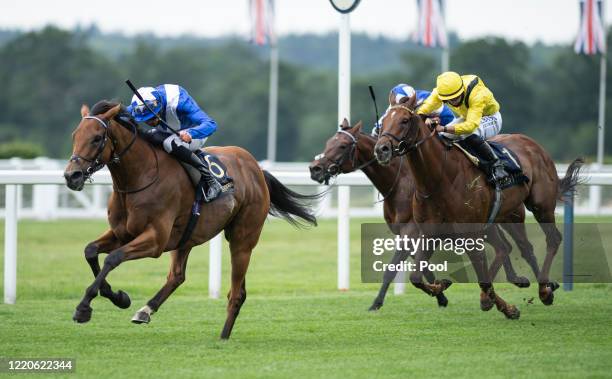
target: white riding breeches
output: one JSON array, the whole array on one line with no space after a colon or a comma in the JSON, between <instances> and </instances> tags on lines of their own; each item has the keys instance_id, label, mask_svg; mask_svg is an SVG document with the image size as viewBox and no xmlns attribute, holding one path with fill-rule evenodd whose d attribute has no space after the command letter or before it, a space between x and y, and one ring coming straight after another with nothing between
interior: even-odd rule
<instances>
[{"instance_id":1,"label":"white riding breeches","mask_svg":"<svg viewBox=\"0 0 612 379\"><path fill-rule=\"evenodd\" d=\"M175 134L172 134L163 141L163 146L165 151L169 153L172 151L172 141L177 145L181 145L187 147L191 151L196 151L202 148L206 142L207 138L199 139L192 139L190 143L185 142L180 139L180 137Z\"/></svg>"},{"instance_id":2,"label":"white riding breeches","mask_svg":"<svg viewBox=\"0 0 612 379\"><path fill-rule=\"evenodd\" d=\"M500 112L494 114L489 116L482 116L479 127L471 134L476 134L485 140L490 138L500 133L502 126L502 118ZM446 137L450 139L464 139L469 135L459 135L448 133L441 133ZM456 125L455 124L463 122L465 120L462 118L456 118L446 126Z\"/></svg>"}]
</instances>

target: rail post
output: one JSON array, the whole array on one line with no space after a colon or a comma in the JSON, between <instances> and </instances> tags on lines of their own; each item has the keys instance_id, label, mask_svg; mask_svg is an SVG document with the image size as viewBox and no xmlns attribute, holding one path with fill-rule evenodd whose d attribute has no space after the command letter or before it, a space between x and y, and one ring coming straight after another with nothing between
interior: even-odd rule
<instances>
[{"instance_id":1,"label":"rail post","mask_svg":"<svg viewBox=\"0 0 612 379\"><path fill-rule=\"evenodd\" d=\"M565 194L564 213L564 222L563 245L563 289L570 292L573 288L573 234L574 212L574 204L573 193L569 192Z\"/></svg>"},{"instance_id":2,"label":"rail post","mask_svg":"<svg viewBox=\"0 0 612 379\"><path fill-rule=\"evenodd\" d=\"M4 303L9 304L15 304L16 298L17 274L17 230L18 216L17 212L18 208L18 195L17 184L6 185L5 204L6 209L5 220L5 233L4 270Z\"/></svg>"},{"instance_id":3,"label":"rail post","mask_svg":"<svg viewBox=\"0 0 612 379\"><path fill-rule=\"evenodd\" d=\"M209 245L209 298L218 299L220 295L221 287L221 276L222 264L221 260L222 252L222 234L220 233L210 240Z\"/></svg>"}]
</instances>

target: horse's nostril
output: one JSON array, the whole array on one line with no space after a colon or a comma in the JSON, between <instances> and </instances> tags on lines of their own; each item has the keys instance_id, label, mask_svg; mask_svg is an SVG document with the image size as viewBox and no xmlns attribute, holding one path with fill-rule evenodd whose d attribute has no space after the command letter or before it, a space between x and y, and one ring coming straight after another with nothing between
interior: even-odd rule
<instances>
[{"instance_id":1,"label":"horse's nostril","mask_svg":"<svg viewBox=\"0 0 612 379\"><path fill-rule=\"evenodd\" d=\"M311 171L314 173L320 173L322 170L323 169L319 166L315 166L311 168Z\"/></svg>"},{"instance_id":2,"label":"horse's nostril","mask_svg":"<svg viewBox=\"0 0 612 379\"><path fill-rule=\"evenodd\" d=\"M385 153L387 153L390 149L388 145L384 145L381 147L381 151Z\"/></svg>"},{"instance_id":3,"label":"horse's nostril","mask_svg":"<svg viewBox=\"0 0 612 379\"><path fill-rule=\"evenodd\" d=\"M83 172L81 171L74 171L70 173L65 173L65 177L69 182L74 183L79 181L83 179Z\"/></svg>"}]
</instances>

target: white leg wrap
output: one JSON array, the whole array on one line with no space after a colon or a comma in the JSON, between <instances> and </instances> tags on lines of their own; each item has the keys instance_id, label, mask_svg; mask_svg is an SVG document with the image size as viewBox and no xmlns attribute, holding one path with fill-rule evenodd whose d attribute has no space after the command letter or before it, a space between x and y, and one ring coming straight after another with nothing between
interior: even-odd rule
<instances>
[{"instance_id":1,"label":"white leg wrap","mask_svg":"<svg viewBox=\"0 0 612 379\"><path fill-rule=\"evenodd\" d=\"M151 309L147 304L140 309L136 312L144 312L148 314L149 316L155 313L155 311Z\"/></svg>"}]
</instances>

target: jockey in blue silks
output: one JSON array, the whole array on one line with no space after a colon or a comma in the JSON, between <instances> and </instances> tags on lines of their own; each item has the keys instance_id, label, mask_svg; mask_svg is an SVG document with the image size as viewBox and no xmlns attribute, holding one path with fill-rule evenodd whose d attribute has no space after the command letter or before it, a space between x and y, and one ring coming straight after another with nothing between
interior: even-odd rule
<instances>
[{"instance_id":1,"label":"jockey in blue silks","mask_svg":"<svg viewBox=\"0 0 612 379\"><path fill-rule=\"evenodd\" d=\"M136 121L145 123L154 128L147 131L147 139L163 147L166 151L180 160L197 168L201 173L208 186L206 199L214 199L221 190L221 186L210 172L209 167L200 160L193 152L201 149L209 136L215 132L217 128L216 122L202 110L184 88L173 84L165 84L154 87L142 87L137 90L150 108L175 130L179 131L179 136L173 133L163 125L147 107L134 94L128 109Z\"/></svg>"},{"instance_id":2,"label":"jockey in blue silks","mask_svg":"<svg viewBox=\"0 0 612 379\"><path fill-rule=\"evenodd\" d=\"M389 102L393 96L398 103L403 97L411 97L416 93L417 102L416 103L417 108L428 98L431 92L423 90L415 90L413 87L406 84L399 84L392 88L389 94ZM446 125L453 121L455 117L453 113L446 105L442 105L439 109L435 110L430 116L439 118L440 125ZM374 126L371 133L373 136L378 136L382 121L388 110L388 108L382 116Z\"/></svg>"}]
</instances>

